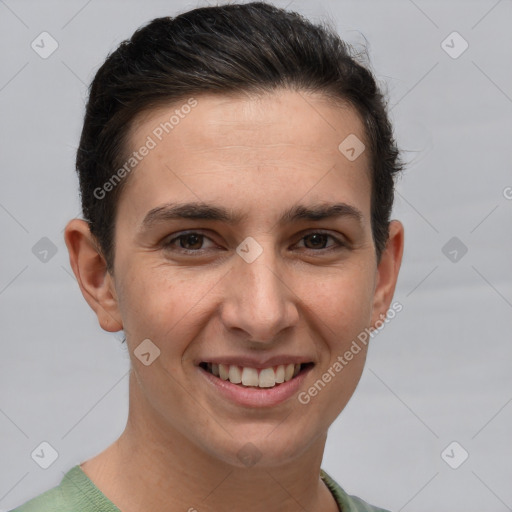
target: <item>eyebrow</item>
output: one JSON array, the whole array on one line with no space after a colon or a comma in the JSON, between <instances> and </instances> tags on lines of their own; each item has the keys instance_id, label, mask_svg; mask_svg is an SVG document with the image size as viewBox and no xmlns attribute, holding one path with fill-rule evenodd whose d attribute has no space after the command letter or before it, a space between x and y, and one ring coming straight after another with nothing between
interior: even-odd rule
<instances>
[{"instance_id":1,"label":"eyebrow","mask_svg":"<svg viewBox=\"0 0 512 512\"><path fill-rule=\"evenodd\" d=\"M148 230L156 224L162 223L171 220L201 220L218 221L233 225L238 224L247 218L247 214L231 211L223 207L200 202L182 203L183 204L170 203L154 208L147 213L141 225L141 230ZM360 210L346 203L323 203L314 206L297 205L284 212L278 221L280 225L296 222L301 220L318 221L331 218L344 217L352 218L361 224L364 216Z\"/></svg>"}]
</instances>

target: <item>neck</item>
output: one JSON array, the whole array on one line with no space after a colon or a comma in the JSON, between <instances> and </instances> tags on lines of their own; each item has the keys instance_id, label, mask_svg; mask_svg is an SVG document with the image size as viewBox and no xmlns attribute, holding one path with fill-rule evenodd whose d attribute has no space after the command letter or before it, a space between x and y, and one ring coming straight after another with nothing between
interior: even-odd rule
<instances>
[{"instance_id":1,"label":"neck","mask_svg":"<svg viewBox=\"0 0 512 512\"><path fill-rule=\"evenodd\" d=\"M316 439L301 455L290 462L281 465L261 467L257 464L247 467L235 467L204 451L179 432L165 424L148 410L143 411L130 400L130 412L126 428L117 441L97 456L83 463L81 467L103 494L123 512L141 512L148 509L157 512L176 510L192 512L211 512L236 509L250 512L263 510L285 512L295 512L307 510L339 511L334 499L320 477L320 467L326 440L326 433Z\"/></svg>"}]
</instances>

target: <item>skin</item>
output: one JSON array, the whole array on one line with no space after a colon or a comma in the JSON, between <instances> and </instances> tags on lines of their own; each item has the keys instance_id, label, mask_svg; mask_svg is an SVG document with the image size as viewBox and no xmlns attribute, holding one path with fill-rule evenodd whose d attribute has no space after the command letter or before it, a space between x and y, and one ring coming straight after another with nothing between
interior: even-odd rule
<instances>
[{"instance_id":1,"label":"skin","mask_svg":"<svg viewBox=\"0 0 512 512\"><path fill-rule=\"evenodd\" d=\"M116 220L114 272L110 274L85 221L74 219L66 226L65 237L72 267L84 295L103 329L114 332L124 328L131 359L129 419L121 437L103 452L81 465L88 476L123 512L184 510L213 511L241 510L254 511L338 511L334 499L319 477L328 429L352 396L362 373L366 355L365 347L305 406L295 396L274 407L257 409L236 405L218 394L205 380L193 362L213 356L274 355L301 355L316 363L299 391L307 391L348 348L357 335L387 314L393 295L403 252L403 225L392 220L388 244L378 264L370 223L369 150L351 162L337 148L350 133L365 141L363 125L353 108L338 106L318 95L282 90L259 96L199 95L197 106L146 156L129 178L120 199ZM142 231L142 221L149 211L168 202L209 202L246 215L237 225L211 220L167 220ZM350 216L278 224L281 213L298 204L309 206L328 203L345 203L362 212L360 221ZM130 148L140 148L157 124L168 119L177 106L171 105L142 115L132 124ZM253 263L246 263L235 250L246 237L253 237L264 251ZM133 353L147 337L161 350L160 356L147 367ZM262 456L254 465L246 466L236 453L250 441ZM187 229L206 236L191 243L175 237ZM200 256L183 254L184 249L204 251ZM319 231L335 238L310 237Z\"/></svg>"}]
</instances>

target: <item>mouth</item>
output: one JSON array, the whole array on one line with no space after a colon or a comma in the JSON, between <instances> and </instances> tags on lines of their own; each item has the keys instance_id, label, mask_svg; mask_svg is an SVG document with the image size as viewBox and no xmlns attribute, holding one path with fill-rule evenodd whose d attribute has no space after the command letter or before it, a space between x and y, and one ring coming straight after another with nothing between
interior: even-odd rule
<instances>
[{"instance_id":1,"label":"mouth","mask_svg":"<svg viewBox=\"0 0 512 512\"><path fill-rule=\"evenodd\" d=\"M254 368L228 364L205 362L200 362L199 367L206 372L221 380L228 381L241 387L254 388L275 388L285 383L290 381L307 372L314 366L313 362L296 364L292 363L279 365L266 368Z\"/></svg>"}]
</instances>

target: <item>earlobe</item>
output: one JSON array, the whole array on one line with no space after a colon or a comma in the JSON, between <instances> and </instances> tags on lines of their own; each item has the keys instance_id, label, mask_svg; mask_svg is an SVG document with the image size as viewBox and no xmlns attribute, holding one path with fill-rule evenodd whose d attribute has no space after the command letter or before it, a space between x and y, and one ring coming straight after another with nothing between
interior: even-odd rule
<instances>
[{"instance_id":1,"label":"earlobe","mask_svg":"<svg viewBox=\"0 0 512 512\"><path fill-rule=\"evenodd\" d=\"M106 262L98 247L95 237L91 233L87 222L79 219L72 219L65 228L65 241L69 254L70 264L85 299L96 314L101 327L108 332L116 332L123 329L112 275L107 270Z\"/></svg>"},{"instance_id":2,"label":"earlobe","mask_svg":"<svg viewBox=\"0 0 512 512\"><path fill-rule=\"evenodd\" d=\"M404 230L403 226L400 222L395 220L390 222L389 231L389 236L387 244L382 254L377 270L377 280L374 297L371 325L374 326L377 321L383 319L387 313L391 303L395 289L403 254L404 244Z\"/></svg>"}]
</instances>

